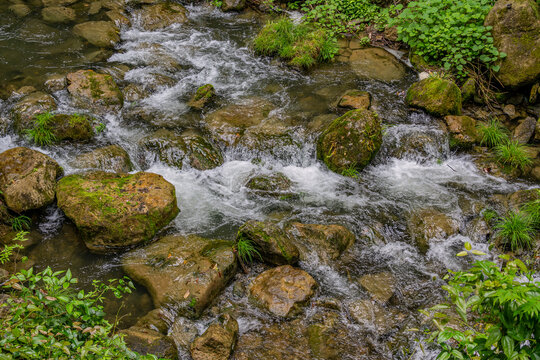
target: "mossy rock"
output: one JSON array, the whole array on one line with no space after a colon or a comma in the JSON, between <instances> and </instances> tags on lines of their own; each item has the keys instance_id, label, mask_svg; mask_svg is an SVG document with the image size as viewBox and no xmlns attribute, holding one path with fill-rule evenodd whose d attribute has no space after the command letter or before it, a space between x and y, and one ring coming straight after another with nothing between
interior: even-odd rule
<instances>
[{"instance_id":1,"label":"mossy rock","mask_svg":"<svg viewBox=\"0 0 540 360\"><path fill-rule=\"evenodd\" d=\"M69 23L75 21L76 15L75 10L67 7L59 6L53 7L47 7L42 10L42 17L44 21L51 23Z\"/></svg>"},{"instance_id":2,"label":"mossy rock","mask_svg":"<svg viewBox=\"0 0 540 360\"><path fill-rule=\"evenodd\" d=\"M129 172L133 170L133 165L128 154L124 149L117 145L111 145L105 147L99 148L90 152L79 155L69 164L72 166L81 169L89 169L125 173Z\"/></svg>"},{"instance_id":3,"label":"mossy rock","mask_svg":"<svg viewBox=\"0 0 540 360\"><path fill-rule=\"evenodd\" d=\"M156 307L167 306L175 310L178 315L190 317L199 317L204 309L215 299L236 273L237 269L236 257L233 251L233 243L229 241L208 239L191 235L189 236L167 236L145 247L127 253L122 259L122 266L127 275L147 288Z\"/></svg>"},{"instance_id":4,"label":"mossy rock","mask_svg":"<svg viewBox=\"0 0 540 360\"><path fill-rule=\"evenodd\" d=\"M332 122L323 132L318 138L317 147L317 158L321 160L327 165L329 169L340 174L346 170L353 169L360 171L368 165L378 151L382 143L382 133L381 122L377 113L369 110L352 110Z\"/></svg>"},{"instance_id":5,"label":"mossy rock","mask_svg":"<svg viewBox=\"0 0 540 360\"><path fill-rule=\"evenodd\" d=\"M436 116L457 115L461 114L462 105L461 92L455 83L449 80L439 78L432 76L415 83L408 89L405 100L408 106L416 108L422 109L431 114Z\"/></svg>"},{"instance_id":6,"label":"mossy rock","mask_svg":"<svg viewBox=\"0 0 540 360\"><path fill-rule=\"evenodd\" d=\"M33 92L30 94L25 96L15 103L12 109L12 113L14 122L13 124L16 131L21 132L32 127L34 122L35 116L43 113L53 111L56 107L56 102L52 96L43 92Z\"/></svg>"},{"instance_id":7,"label":"mossy rock","mask_svg":"<svg viewBox=\"0 0 540 360\"><path fill-rule=\"evenodd\" d=\"M462 103L466 103L473 100L476 94L476 83L474 79L473 78L469 78L462 84L461 89Z\"/></svg>"},{"instance_id":8,"label":"mossy rock","mask_svg":"<svg viewBox=\"0 0 540 360\"><path fill-rule=\"evenodd\" d=\"M222 11L227 12L235 11L239 11L243 10L246 6L246 0L223 0L222 3L221 7Z\"/></svg>"},{"instance_id":9,"label":"mossy rock","mask_svg":"<svg viewBox=\"0 0 540 360\"><path fill-rule=\"evenodd\" d=\"M198 88L196 92L193 96L188 103L188 106L195 109L200 110L210 103L215 96L215 90L212 84L207 84Z\"/></svg>"},{"instance_id":10,"label":"mossy rock","mask_svg":"<svg viewBox=\"0 0 540 360\"><path fill-rule=\"evenodd\" d=\"M73 114L69 115L65 114L55 114L50 121L51 130L57 141L63 141L67 140L76 141L87 141L92 139L95 134L92 125L93 119L85 115Z\"/></svg>"},{"instance_id":11,"label":"mossy rock","mask_svg":"<svg viewBox=\"0 0 540 360\"><path fill-rule=\"evenodd\" d=\"M92 251L98 253L108 253L117 251L151 239L162 228L175 218L179 211L174 186L157 174L141 172L132 175L108 173L99 171L82 174L75 174L63 178L57 183L56 192L59 207L69 219L73 221L78 229L87 247Z\"/></svg>"},{"instance_id":12,"label":"mossy rock","mask_svg":"<svg viewBox=\"0 0 540 360\"><path fill-rule=\"evenodd\" d=\"M144 30L152 31L165 28L174 24L182 24L188 22L187 11L183 6L177 3L167 1L163 3L143 6L142 9L135 11L136 16L140 19L140 24Z\"/></svg>"},{"instance_id":13,"label":"mossy rock","mask_svg":"<svg viewBox=\"0 0 540 360\"><path fill-rule=\"evenodd\" d=\"M67 89L77 106L103 113L119 110L123 104L123 95L111 75L99 73L92 70L81 70L67 75L67 79L69 84Z\"/></svg>"},{"instance_id":14,"label":"mossy rock","mask_svg":"<svg viewBox=\"0 0 540 360\"><path fill-rule=\"evenodd\" d=\"M479 135L476 126L476 120L467 116L463 116L447 115L444 119L448 128L451 137L450 144L456 147L469 148L473 146L475 142L479 140Z\"/></svg>"},{"instance_id":15,"label":"mossy rock","mask_svg":"<svg viewBox=\"0 0 540 360\"><path fill-rule=\"evenodd\" d=\"M268 175L261 175L250 178L246 184L246 187L251 190L251 192L257 195L262 196L279 197L285 195L292 195L289 191L292 184L291 180L281 173L276 173Z\"/></svg>"}]
</instances>

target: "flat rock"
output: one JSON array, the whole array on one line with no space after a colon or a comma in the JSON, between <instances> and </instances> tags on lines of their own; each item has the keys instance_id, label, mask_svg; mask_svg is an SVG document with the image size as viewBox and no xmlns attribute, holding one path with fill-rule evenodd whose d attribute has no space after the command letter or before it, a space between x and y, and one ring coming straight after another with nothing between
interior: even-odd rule
<instances>
[{"instance_id":1,"label":"flat rock","mask_svg":"<svg viewBox=\"0 0 540 360\"><path fill-rule=\"evenodd\" d=\"M365 48L361 49L353 50L349 58L349 62L354 72L362 79L369 79L388 82L402 79L406 73L405 65L401 63L398 59L386 50L379 48Z\"/></svg>"},{"instance_id":2,"label":"flat rock","mask_svg":"<svg viewBox=\"0 0 540 360\"><path fill-rule=\"evenodd\" d=\"M134 169L128 154L124 149L117 145L111 145L105 147L99 148L90 152L79 155L70 163L71 166L82 169L89 169L125 173L129 172Z\"/></svg>"},{"instance_id":3,"label":"flat rock","mask_svg":"<svg viewBox=\"0 0 540 360\"><path fill-rule=\"evenodd\" d=\"M90 21L78 24L74 26L73 30L74 34L83 38L93 45L98 47L107 48L113 48L120 40L118 27L113 22L107 21Z\"/></svg>"},{"instance_id":4,"label":"flat rock","mask_svg":"<svg viewBox=\"0 0 540 360\"><path fill-rule=\"evenodd\" d=\"M122 94L111 75L94 72L93 70L79 70L79 71L67 74L68 86L68 91L77 105L86 108L100 112L105 112L119 110L123 103L123 99Z\"/></svg>"},{"instance_id":5,"label":"flat rock","mask_svg":"<svg viewBox=\"0 0 540 360\"><path fill-rule=\"evenodd\" d=\"M167 2L158 4L143 6L143 8L135 12L136 16L140 19L140 23L143 29L150 31L161 29L176 24L182 24L188 22L187 11L182 5L172 2Z\"/></svg>"}]
</instances>

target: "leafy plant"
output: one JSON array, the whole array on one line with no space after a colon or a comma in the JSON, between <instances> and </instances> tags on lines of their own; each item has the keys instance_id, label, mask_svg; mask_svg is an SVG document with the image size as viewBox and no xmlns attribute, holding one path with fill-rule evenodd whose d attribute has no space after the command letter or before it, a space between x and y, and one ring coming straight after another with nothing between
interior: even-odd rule
<instances>
[{"instance_id":1,"label":"leafy plant","mask_svg":"<svg viewBox=\"0 0 540 360\"><path fill-rule=\"evenodd\" d=\"M507 216L502 218L495 227L498 231L497 235L503 244L510 244L512 250L527 248L530 248L535 231L532 225L532 221L527 213L510 211Z\"/></svg>"},{"instance_id":2,"label":"leafy plant","mask_svg":"<svg viewBox=\"0 0 540 360\"><path fill-rule=\"evenodd\" d=\"M241 235L236 243L235 248L239 257L243 263L249 263L253 262L253 257L258 256L261 260L262 257L251 240Z\"/></svg>"},{"instance_id":3,"label":"leafy plant","mask_svg":"<svg viewBox=\"0 0 540 360\"><path fill-rule=\"evenodd\" d=\"M98 134L99 134L105 131L106 129L106 125L104 123L100 122L95 128L95 132Z\"/></svg>"},{"instance_id":4,"label":"leafy plant","mask_svg":"<svg viewBox=\"0 0 540 360\"><path fill-rule=\"evenodd\" d=\"M216 7L220 9L223 4L223 1L221 0L211 0L211 4Z\"/></svg>"},{"instance_id":5,"label":"leafy plant","mask_svg":"<svg viewBox=\"0 0 540 360\"><path fill-rule=\"evenodd\" d=\"M128 349L122 337L117 334L112 334L113 325L104 319L103 302L105 293L112 292L117 298L132 291L133 285L129 279L112 279L105 283L94 281L92 291L76 290L70 287L77 282L69 270L53 272L50 268L35 274L32 269L22 270L11 278L4 287L12 290L12 296L7 299L6 311L0 331L0 359L152 359L157 359L152 355L142 356Z\"/></svg>"},{"instance_id":6,"label":"leafy plant","mask_svg":"<svg viewBox=\"0 0 540 360\"><path fill-rule=\"evenodd\" d=\"M495 147L495 154L498 161L504 165L508 165L513 168L523 171L527 168L532 165L532 159L529 154L525 150L525 146L516 141L510 141L500 144Z\"/></svg>"},{"instance_id":7,"label":"leafy plant","mask_svg":"<svg viewBox=\"0 0 540 360\"><path fill-rule=\"evenodd\" d=\"M34 124L33 128L25 130L25 132L30 138L33 142L40 146L44 146L49 145L56 141L56 138L52 131L50 127L50 123L53 116L50 112L47 112L36 115L34 118Z\"/></svg>"},{"instance_id":8,"label":"leafy plant","mask_svg":"<svg viewBox=\"0 0 540 360\"><path fill-rule=\"evenodd\" d=\"M486 124L479 124L477 127L478 131L481 136L480 145L486 145L492 147L503 144L508 141L508 137L507 130L497 119L492 119Z\"/></svg>"},{"instance_id":9,"label":"leafy plant","mask_svg":"<svg viewBox=\"0 0 540 360\"><path fill-rule=\"evenodd\" d=\"M483 23L494 2L493 0L414 0L397 16L389 20L390 24L397 26L398 34L398 39L409 45L414 52L428 62L438 64L448 71L454 71L460 78L468 75L467 68L469 64L480 64L495 71L499 71L499 66L493 64L507 55L503 52L499 52L493 44L493 38L490 32L492 27L484 27ZM396 9L400 10L402 6L398 5Z\"/></svg>"},{"instance_id":10,"label":"leafy plant","mask_svg":"<svg viewBox=\"0 0 540 360\"><path fill-rule=\"evenodd\" d=\"M3 249L0 252L0 264L4 264L10 261L12 255L17 251L24 249L24 246L19 243L23 242L27 240L25 236L29 233L24 231L18 232L13 240L13 243L9 245L5 244ZM23 258L22 261L26 260L26 258Z\"/></svg>"},{"instance_id":11,"label":"leafy plant","mask_svg":"<svg viewBox=\"0 0 540 360\"><path fill-rule=\"evenodd\" d=\"M534 279L532 272L519 260L509 261L509 256L501 256L507 263L502 268L490 261L476 261L471 269L465 271L451 272L446 278L449 284L442 287L448 294L448 302L434 306L423 313L431 318L437 329L431 333L429 341L434 341L442 348L436 359L442 360L455 359L517 359L538 359L540 352L540 283ZM454 319L448 312L456 313L460 318Z\"/></svg>"},{"instance_id":12,"label":"leafy plant","mask_svg":"<svg viewBox=\"0 0 540 360\"><path fill-rule=\"evenodd\" d=\"M25 230L29 230L30 228L31 223L31 219L28 217L24 215L19 215L21 216L14 217L9 220L11 224L13 230L19 232Z\"/></svg>"}]
</instances>

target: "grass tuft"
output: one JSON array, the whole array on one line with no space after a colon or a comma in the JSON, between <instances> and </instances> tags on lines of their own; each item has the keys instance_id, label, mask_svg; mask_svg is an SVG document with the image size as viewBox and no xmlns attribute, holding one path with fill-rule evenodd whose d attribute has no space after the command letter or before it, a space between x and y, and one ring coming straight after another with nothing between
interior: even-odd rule
<instances>
[{"instance_id":1,"label":"grass tuft","mask_svg":"<svg viewBox=\"0 0 540 360\"><path fill-rule=\"evenodd\" d=\"M50 123L53 117L53 116L50 112L46 112L36 115L34 118L34 124L33 128L26 130L25 132L30 138L33 142L40 146L50 145L57 140L52 131L50 127Z\"/></svg>"},{"instance_id":2,"label":"grass tuft","mask_svg":"<svg viewBox=\"0 0 540 360\"><path fill-rule=\"evenodd\" d=\"M255 247L254 243L249 239L244 237L240 237L236 243L236 247L238 255L244 263L249 263L253 262L253 257L258 256L262 261L262 257L259 252Z\"/></svg>"},{"instance_id":3,"label":"grass tuft","mask_svg":"<svg viewBox=\"0 0 540 360\"><path fill-rule=\"evenodd\" d=\"M486 124L482 124L478 125L478 131L481 136L480 145L486 145L489 147L495 147L502 144L507 143L508 139L507 129L496 119L492 119Z\"/></svg>"},{"instance_id":4,"label":"grass tuft","mask_svg":"<svg viewBox=\"0 0 540 360\"><path fill-rule=\"evenodd\" d=\"M500 144L495 147L495 154L497 159L501 164L510 166L513 168L523 171L527 168L531 166L533 161L529 154L525 150L525 146L516 141L507 141L507 142Z\"/></svg>"},{"instance_id":5,"label":"grass tuft","mask_svg":"<svg viewBox=\"0 0 540 360\"><path fill-rule=\"evenodd\" d=\"M531 218L529 215L523 212L517 212L511 211L499 221L495 228L498 230L498 237L504 245L510 245L512 251L519 249L526 249L531 248L533 237L535 232Z\"/></svg>"}]
</instances>

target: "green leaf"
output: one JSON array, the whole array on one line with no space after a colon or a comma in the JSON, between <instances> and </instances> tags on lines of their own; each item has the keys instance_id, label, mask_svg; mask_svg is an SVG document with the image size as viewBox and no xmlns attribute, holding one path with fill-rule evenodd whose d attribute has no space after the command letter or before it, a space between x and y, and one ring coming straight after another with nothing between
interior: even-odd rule
<instances>
[{"instance_id":1,"label":"green leaf","mask_svg":"<svg viewBox=\"0 0 540 360\"><path fill-rule=\"evenodd\" d=\"M504 354L509 358L511 357L514 351L514 340L508 336L504 336L502 339L502 346Z\"/></svg>"},{"instance_id":2,"label":"green leaf","mask_svg":"<svg viewBox=\"0 0 540 360\"><path fill-rule=\"evenodd\" d=\"M467 256L468 254L468 252L466 251L462 251L458 253L455 255L459 257Z\"/></svg>"},{"instance_id":3,"label":"green leaf","mask_svg":"<svg viewBox=\"0 0 540 360\"><path fill-rule=\"evenodd\" d=\"M466 250L470 251L472 248L472 246L470 242L465 242L464 246Z\"/></svg>"}]
</instances>

